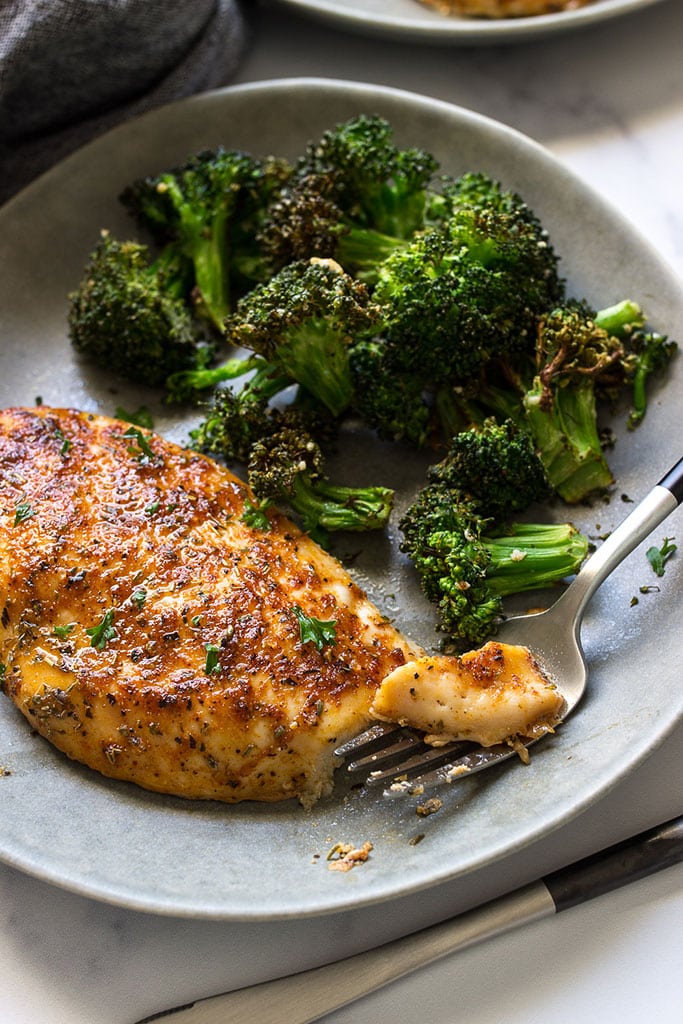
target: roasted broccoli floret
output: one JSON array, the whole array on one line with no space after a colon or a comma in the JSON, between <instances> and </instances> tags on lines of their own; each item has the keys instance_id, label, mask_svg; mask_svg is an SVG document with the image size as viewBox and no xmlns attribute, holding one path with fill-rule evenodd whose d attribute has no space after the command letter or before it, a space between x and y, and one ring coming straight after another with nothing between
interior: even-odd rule
<instances>
[{"instance_id":1,"label":"roasted broccoli floret","mask_svg":"<svg viewBox=\"0 0 683 1024\"><path fill-rule=\"evenodd\" d=\"M423 226L429 185L439 165L433 155L422 149L413 147L401 150L395 143L392 128L388 121L378 115L360 115L337 125L323 134L318 141L310 143L304 155L295 167L295 175L314 174L331 177L330 196L355 225L372 229L391 237L407 239Z\"/></svg>"},{"instance_id":2,"label":"roasted broccoli floret","mask_svg":"<svg viewBox=\"0 0 683 1024\"><path fill-rule=\"evenodd\" d=\"M475 506L480 516L498 521L507 521L514 514L524 510L533 503L549 496L550 489L543 465L537 455L529 434L509 420L499 423L490 417L478 428L472 428L458 432L451 439L447 455L428 469L428 479L461 493Z\"/></svg>"},{"instance_id":3,"label":"roasted broccoli floret","mask_svg":"<svg viewBox=\"0 0 683 1024\"><path fill-rule=\"evenodd\" d=\"M438 482L427 485L401 519L400 525L404 538L401 548L412 559L426 597L437 606L440 630L446 633L452 643L463 648L481 644L493 633L503 612L503 598L508 595L546 587L576 572L587 554L588 540L570 524L540 524L518 523L496 528L492 521L482 517L474 504L465 500L461 492Z\"/></svg>"},{"instance_id":4,"label":"roasted broccoli floret","mask_svg":"<svg viewBox=\"0 0 683 1024\"><path fill-rule=\"evenodd\" d=\"M392 507L394 492L386 487L349 487L330 484L324 474L324 458L320 447L310 434L298 428L285 427L274 434L259 441L252 447L248 468L249 483L261 503L285 503L299 515L306 531L364 531L381 528L387 524Z\"/></svg>"},{"instance_id":5,"label":"roasted broccoli floret","mask_svg":"<svg viewBox=\"0 0 683 1024\"><path fill-rule=\"evenodd\" d=\"M557 277L547 273L545 252L521 233L516 235L506 215L462 211L442 230L433 230L417 236L407 247L396 251L380 266L372 299L383 307L384 332L394 351L391 357L409 372L417 372L423 380L460 382L470 378L495 357L532 351L536 318L556 303L561 287Z\"/></svg>"},{"instance_id":6,"label":"roasted broccoli floret","mask_svg":"<svg viewBox=\"0 0 683 1024\"><path fill-rule=\"evenodd\" d=\"M394 142L392 128L386 120L375 115L356 117L324 133L319 141L310 144L278 198L271 204L260 241L276 269L296 259L313 256L334 257L346 270L367 283L374 283L377 266L394 250L403 246L423 227L431 180L438 166L433 155L417 148L401 149Z\"/></svg>"},{"instance_id":7,"label":"roasted broccoli floret","mask_svg":"<svg viewBox=\"0 0 683 1024\"><path fill-rule=\"evenodd\" d=\"M80 287L69 296L68 330L71 341L76 350L102 367L135 382L157 387L172 373L205 365L211 356L212 348L205 334L193 318L182 297L185 287L185 265L166 249L154 262L147 246L131 241L120 242L105 231L92 254Z\"/></svg>"},{"instance_id":8,"label":"roasted broccoli floret","mask_svg":"<svg viewBox=\"0 0 683 1024\"><path fill-rule=\"evenodd\" d=\"M249 261L238 243L250 235L243 223L253 221L257 210L268 202L276 186L289 172L287 164L271 161L263 162L248 154L219 148L198 153L180 167L135 181L122 192L121 201L141 225L148 229L158 243L172 245L191 262L194 276L194 299L199 313L204 316L222 333L225 319L232 309L231 279L237 270L243 274Z\"/></svg>"},{"instance_id":9,"label":"roasted broccoli floret","mask_svg":"<svg viewBox=\"0 0 683 1024\"><path fill-rule=\"evenodd\" d=\"M612 483L613 477L603 451L597 417L596 388L612 375L620 376L625 351L621 339L599 325L601 317L590 310L585 303L569 303L539 320L536 347L536 373L524 396L525 419L551 487L567 503L577 503L594 492L603 490Z\"/></svg>"},{"instance_id":10,"label":"roasted broccoli floret","mask_svg":"<svg viewBox=\"0 0 683 1024\"><path fill-rule=\"evenodd\" d=\"M303 389L299 387L279 405L272 401L290 390L291 381L259 355L232 361L237 370L242 363L244 374L249 370L255 371L239 389L219 388L214 392L204 420L191 433L194 448L228 460L248 463L254 445L287 427L308 434L320 444L332 442L337 432L337 422L327 409Z\"/></svg>"},{"instance_id":11,"label":"roasted broccoli floret","mask_svg":"<svg viewBox=\"0 0 683 1024\"><path fill-rule=\"evenodd\" d=\"M353 279L332 260L313 259L289 264L266 284L257 286L240 300L235 314L226 322L229 341L258 353L293 382L301 385L337 416L350 406L354 394L349 365L349 347L352 340L373 333L379 321L379 311L371 301L365 285Z\"/></svg>"}]
</instances>

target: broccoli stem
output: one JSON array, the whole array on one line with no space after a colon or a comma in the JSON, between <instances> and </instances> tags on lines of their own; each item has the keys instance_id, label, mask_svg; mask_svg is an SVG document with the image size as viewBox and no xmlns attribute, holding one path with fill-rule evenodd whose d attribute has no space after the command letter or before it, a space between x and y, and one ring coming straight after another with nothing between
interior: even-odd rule
<instances>
[{"instance_id":1,"label":"broccoli stem","mask_svg":"<svg viewBox=\"0 0 683 1024\"><path fill-rule=\"evenodd\" d=\"M192 399L196 392L207 390L214 387L220 382L236 379L251 371L263 367L263 359L257 355L246 357L234 358L214 367L203 367L195 369L177 372L169 376L166 381L166 401L170 403L184 402Z\"/></svg>"},{"instance_id":2,"label":"broccoli stem","mask_svg":"<svg viewBox=\"0 0 683 1024\"><path fill-rule=\"evenodd\" d=\"M344 530L353 531L362 531L384 528L391 512L394 492L390 489L381 487L356 488L332 485L320 480L314 481L300 473L294 480L292 492L286 495L286 500L301 517L306 530L321 528L332 531Z\"/></svg>"},{"instance_id":3,"label":"broccoli stem","mask_svg":"<svg viewBox=\"0 0 683 1024\"><path fill-rule=\"evenodd\" d=\"M312 317L290 332L287 346L282 346L277 355L284 372L322 402L334 416L340 415L350 404L354 394L346 345L341 343L337 335L329 335L330 327L323 318Z\"/></svg>"},{"instance_id":4,"label":"broccoli stem","mask_svg":"<svg viewBox=\"0 0 683 1024\"><path fill-rule=\"evenodd\" d=\"M353 273L353 275L368 284L374 283L377 278L377 266L398 249L409 245L407 240L387 235L372 229L354 227L339 238L335 253L335 257L343 267Z\"/></svg>"},{"instance_id":5,"label":"broccoli stem","mask_svg":"<svg viewBox=\"0 0 683 1024\"><path fill-rule=\"evenodd\" d=\"M613 477L603 453L597 428L595 395L593 382L589 379L556 389L550 406L545 402L542 384L538 377L524 398L528 426L532 434L536 448L551 486L566 503L576 503L595 491L603 490L613 482Z\"/></svg>"},{"instance_id":6,"label":"broccoli stem","mask_svg":"<svg viewBox=\"0 0 683 1024\"><path fill-rule=\"evenodd\" d=\"M605 308L597 312L594 318L596 326L607 331L610 335L621 338L634 329L642 327L644 322L642 310L638 304L630 300L624 300L614 305Z\"/></svg>"},{"instance_id":7,"label":"broccoli stem","mask_svg":"<svg viewBox=\"0 0 683 1024\"><path fill-rule=\"evenodd\" d=\"M220 333L224 333L226 320L231 310L230 284L228 278L228 224L232 210L230 204L220 204L208 223L203 210L194 208L186 199L174 176L169 174L161 176L160 183L171 195L180 220L181 247L183 252L193 260L197 293L197 307L214 325Z\"/></svg>"},{"instance_id":8,"label":"broccoli stem","mask_svg":"<svg viewBox=\"0 0 683 1024\"><path fill-rule=\"evenodd\" d=\"M587 539L572 524L537 524L517 523L511 525L505 535L481 539L491 558L486 573L489 588L502 597L511 594L541 588L575 573L587 554Z\"/></svg>"}]
</instances>

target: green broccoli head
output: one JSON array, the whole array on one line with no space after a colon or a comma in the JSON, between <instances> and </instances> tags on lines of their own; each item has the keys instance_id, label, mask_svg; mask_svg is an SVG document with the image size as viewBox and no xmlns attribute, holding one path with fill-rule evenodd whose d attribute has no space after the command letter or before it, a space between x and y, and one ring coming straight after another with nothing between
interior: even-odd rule
<instances>
[{"instance_id":1,"label":"green broccoli head","mask_svg":"<svg viewBox=\"0 0 683 1024\"><path fill-rule=\"evenodd\" d=\"M429 184L438 167L435 156L419 148L400 149L394 142L392 128L388 121L376 115L359 115L325 132L317 142L310 143L305 154L296 166L296 174L324 174L333 180L333 199L349 219L360 227L370 228L389 236L406 239L423 226Z\"/></svg>"},{"instance_id":2,"label":"green broccoli head","mask_svg":"<svg viewBox=\"0 0 683 1024\"><path fill-rule=\"evenodd\" d=\"M197 153L181 167L136 180L122 192L121 201L140 224L150 231L156 241L165 244L171 243L193 263L197 309L222 333L224 320L231 310L231 279L237 260L235 240L245 229L240 227L242 220L253 218L260 203L266 204L283 177L289 172L288 165L275 161L263 162L245 153L218 148Z\"/></svg>"},{"instance_id":3,"label":"green broccoli head","mask_svg":"<svg viewBox=\"0 0 683 1024\"><path fill-rule=\"evenodd\" d=\"M333 199L334 187L331 176L322 174L306 173L290 178L270 204L259 231L258 241L264 256L268 261L273 273L290 263L312 257L331 257L335 255L340 236L349 230L341 210Z\"/></svg>"},{"instance_id":4,"label":"green broccoli head","mask_svg":"<svg viewBox=\"0 0 683 1024\"><path fill-rule=\"evenodd\" d=\"M256 287L239 301L236 312L227 322L228 337L230 341L260 354L294 382L301 385L337 416L352 404L353 388L349 365L349 350L352 340L373 333L379 322L379 309L371 302L366 286L347 275L335 261L314 258L309 261L297 261L285 267L267 283Z\"/></svg>"},{"instance_id":5,"label":"green broccoli head","mask_svg":"<svg viewBox=\"0 0 683 1024\"><path fill-rule=\"evenodd\" d=\"M394 360L405 370L417 373L423 382L463 381L475 376L489 361L503 355L532 348L536 315L515 276L504 269L490 267L469 256L467 248L452 241L447 232L434 230L418 236L405 248L395 251L379 268L378 281L373 292L373 300L382 307L385 336L394 348Z\"/></svg>"},{"instance_id":6,"label":"green broccoli head","mask_svg":"<svg viewBox=\"0 0 683 1024\"><path fill-rule=\"evenodd\" d=\"M509 519L511 515L548 496L550 490L543 465L537 455L529 434L509 420L499 423L492 418L487 418L480 428L463 430L452 437L446 457L428 469L428 479L456 490L467 497L476 507L480 515L497 521Z\"/></svg>"},{"instance_id":7,"label":"green broccoli head","mask_svg":"<svg viewBox=\"0 0 683 1024\"><path fill-rule=\"evenodd\" d=\"M588 540L570 524L512 524L503 529L494 529L491 520L482 518L476 506L464 499L461 492L436 481L424 488L402 518L400 525L404 539L401 546L412 560L426 596L437 606L440 628L454 644L463 648L481 644L494 633L503 611L503 598L508 595L546 587L576 572L587 554Z\"/></svg>"},{"instance_id":8,"label":"green broccoli head","mask_svg":"<svg viewBox=\"0 0 683 1024\"><path fill-rule=\"evenodd\" d=\"M387 440L400 441L405 440L420 447L428 443L432 430L432 413L419 377L415 374L403 372L400 366L396 366L392 357L393 347L379 337L356 342L350 349L350 364L355 396L354 404L365 423L377 432L379 437Z\"/></svg>"},{"instance_id":9,"label":"green broccoli head","mask_svg":"<svg viewBox=\"0 0 683 1024\"><path fill-rule=\"evenodd\" d=\"M182 275L182 266L174 276L173 262L165 258L156 263L151 261L148 247L134 242L120 242L105 232L92 254L80 287L69 296L68 328L71 341L76 350L99 365L133 381L155 387L162 385L170 374L205 364L210 355L211 347L181 298L177 297L179 279Z\"/></svg>"},{"instance_id":10,"label":"green broccoli head","mask_svg":"<svg viewBox=\"0 0 683 1024\"><path fill-rule=\"evenodd\" d=\"M257 370L240 389L218 388L214 394L205 419L191 432L195 448L231 461L248 462L254 443L274 432L276 428L272 412L269 406L270 401L288 385L288 380L278 375L270 365L258 357L243 361Z\"/></svg>"}]
</instances>

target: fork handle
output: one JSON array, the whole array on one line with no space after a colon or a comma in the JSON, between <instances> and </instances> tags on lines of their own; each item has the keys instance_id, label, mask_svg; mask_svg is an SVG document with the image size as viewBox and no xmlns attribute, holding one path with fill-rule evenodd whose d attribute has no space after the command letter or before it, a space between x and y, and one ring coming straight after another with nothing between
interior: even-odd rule
<instances>
[{"instance_id":1,"label":"fork handle","mask_svg":"<svg viewBox=\"0 0 683 1024\"><path fill-rule=\"evenodd\" d=\"M683 817L648 830L467 912L340 961L195 1002L144 1018L139 1024L173 1017L180 1024L241 1024L248 1019L261 1024L308 1024L418 969L494 936L501 935L521 925L545 918L678 863L683 859Z\"/></svg>"},{"instance_id":2,"label":"fork handle","mask_svg":"<svg viewBox=\"0 0 683 1024\"><path fill-rule=\"evenodd\" d=\"M596 590L618 565L665 519L676 509L683 498L683 459L680 459L664 476L661 480L610 535L582 567L575 579L555 604L574 619L577 635L585 607Z\"/></svg>"}]
</instances>

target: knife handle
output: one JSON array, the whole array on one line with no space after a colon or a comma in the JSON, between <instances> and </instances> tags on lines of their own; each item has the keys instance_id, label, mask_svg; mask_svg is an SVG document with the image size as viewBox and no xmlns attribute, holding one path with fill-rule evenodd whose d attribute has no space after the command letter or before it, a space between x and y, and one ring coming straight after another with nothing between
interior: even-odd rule
<instances>
[{"instance_id":1,"label":"knife handle","mask_svg":"<svg viewBox=\"0 0 683 1024\"><path fill-rule=\"evenodd\" d=\"M663 825L653 828L546 876L542 879L550 893L558 912L565 910L679 862L683 857L683 818L679 817Z\"/></svg>"}]
</instances>

